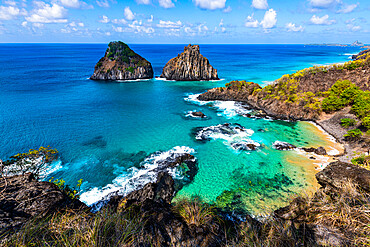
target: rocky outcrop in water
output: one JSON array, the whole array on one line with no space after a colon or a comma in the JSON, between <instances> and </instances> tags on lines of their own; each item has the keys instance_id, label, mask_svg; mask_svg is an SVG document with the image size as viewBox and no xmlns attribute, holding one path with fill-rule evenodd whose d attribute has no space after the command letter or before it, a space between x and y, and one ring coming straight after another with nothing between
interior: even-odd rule
<instances>
[{"instance_id":1,"label":"rocky outcrop in water","mask_svg":"<svg viewBox=\"0 0 370 247\"><path fill-rule=\"evenodd\" d=\"M274 149L279 150L291 150L296 148L296 146L286 142L279 141L275 141L272 146L273 146Z\"/></svg>"},{"instance_id":2,"label":"rocky outcrop in water","mask_svg":"<svg viewBox=\"0 0 370 247\"><path fill-rule=\"evenodd\" d=\"M366 57L369 53L370 55L370 49L369 49L362 51L356 55L353 55L352 58L353 59L355 60L367 58Z\"/></svg>"},{"instance_id":3,"label":"rocky outcrop in water","mask_svg":"<svg viewBox=\"0 0 370 247\"><path fill-rule=\"evenodd\" d=\"M43 182L36 180L32 173L28 173L26 174L0 178L0 236L2 231L10 231L15 230L24 224L28 220L36 216L41 216L58 211L62 211L68 209L89 209L85 205L77 199L73 200L60 190L57 185L49 182Z\"/></svg>"},{"instance_id":4,"label":"rocky outcrop in water","mask_svg":"<svg viewBox=\"0 0 370 247\"><path fill-rule=\"evenodd\" d=\"M200 54L199 45L190 45L190 44L184 48L184 52L180 54L176 57L170 60L165 66L161 75L162 78L166 78L167 80L186 81L214 80L218 80L217 70L212 67L207 59Z\"/></svg>"},{"instance_id":5,"label":"rocky outcrop in water","mask_svg":"<svg viewBox=\"0 0 370 247\"><path fill-rule=\"evenodd\" d=\"M101 58L97 64L96 63L94 74L89 78L95 80L125 80L146 79L153 78L153 69L151 63L136 53L131 49L124 43L119 41L117 42L110 42L106 51L105 56Z\"/></svg>"}]
</instances>

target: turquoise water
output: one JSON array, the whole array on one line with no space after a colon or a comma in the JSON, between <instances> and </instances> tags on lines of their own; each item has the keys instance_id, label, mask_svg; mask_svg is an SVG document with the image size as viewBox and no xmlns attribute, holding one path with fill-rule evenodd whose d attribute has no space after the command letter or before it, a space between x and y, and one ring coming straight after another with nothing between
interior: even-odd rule
<instances>
[{"instance_id":1,"label":"turquoise water","mask_svg":"<svg viewBox=\"0 0 370 247\"><path fill-rule=\"evenodd\" d=\"M83 200L89 203L95 202L108 192L120 188L128 179L142 170L140 164L149 155L157 151L167 151L179 146L193 149L198 162L199 170L193 181L182 189L177 196L199 195L212 202L225 190L242 191L243 202L247 203L248 194L252 199L271 198L265 204L271 205L280 200L285 202L287 195L312 186L314 170L312 164L308 159L294 151L285 152L272 149L272 143L277 140L289 142L298 146L309 146L328 145L328 140L313 133L313 127L305 123L292 123L259 119L251 119L238 115L232 102L221 104L202 105L195 101L185 99L211 88L220 86L233 79L243 79L256 82L263 85L287 73L313 65L347 61L350 54L358 53L358 48L338 47L306 47L302 45L200 45L201 52L218 71L221 82L177 82L154 79L145 81L119 83L91 81L87 79L92 73L94 65L104 53L107 45L97 44L0 44L0 145L0 158L5 159L19 152L48 145L58 149L60 153L60 162L53 164L54 171L48 177L63 178L69 184L76 184L78 179L83 178ZM232 139L257 142L260 146L257 151L236 151L230 147L231 140L220 138L203 143L195 140L193 133L194 128L213 126L224 123L238 123L250 131L250 136L233 136ZM183 50L183 45L130 45L134 50L152 62L155 75L159 76L166 62ZM205 120L186 118L187 111L200 110L209 117ZM284 178L285 174L292 183L270 181L275 175ZM258 185L251 190L248 184L253 178ZM277 187L271 190L268 186ZM298 164L293 160L301 160ZM267 181L268 185L260 182Z\"/></svg>"}]
</instances>

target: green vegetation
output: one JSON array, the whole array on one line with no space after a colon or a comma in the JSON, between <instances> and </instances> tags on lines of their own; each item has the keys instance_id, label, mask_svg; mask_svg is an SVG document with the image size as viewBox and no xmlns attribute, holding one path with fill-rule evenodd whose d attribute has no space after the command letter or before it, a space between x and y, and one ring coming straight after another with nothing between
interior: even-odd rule
<instances>
[{"instance_id":1,"label":"green vegetation","mask_svg":"<svg viewBox=\"0 0 370 247\"><path fill-rule=\"evenodd\" d=\"M131 72L132 73L134 73L134 68L133 67L129 67L124 70Z\"/></svg>"},{"instance_id":2,"label":"green vegetation","mask_svg":"<svg viewBox=\"0 0 370 247\"><path fill-rule=\"evenodd\" d=\"M370 130L370 116L366 116L368 117L364 117L362 120L362 125L369 130Z\"/></svg>"},{"instance_id":3,"label":"green vegetation","mask_svg":"<svg viewBox=\"0 0 370 247\"><path fill-rule=\"evenodd\" d=\"M79 199L80 195L80 188L83 180L82 179L78 180L78 182L76 186L76 188L72 188L68 185L66 185L65 181L62 179L58 179L52 180L54 179L53 177L48 181L57 185L62 192L66 194L69 198L74 199Z\"/></svg>"},{"instance_id":4,"label":"green vegetation","mask_svg":"<svg viewBox=\"0 0 370 247\"><path fill-rule=\"evenodd\" d=\"M343 118L342 120L341 118L341 123L340 123L342 127L348 128L355 125L356 124L356 120L349 118Z\"/></svg>"},{"instance_id":5,"label":"green vegetation","mask_svg":"<svg viewBox=\"0 0 370 247\"><path fill-rule=\"evenodd\" d=\"M102 62L98 62L96 65L97 69L98 68L102 66Z\"/></svg>"},{"instance_id":6,"label":"green vegetation","mask_svg":"<svg viewBox=\"0 0 370 247\"><path fill-rule=\"evenodd\" d=\"M363 134L362 134L361 130L357 129L352 129L354 130L350 130L347 132L348 133L344 135L344 137L350 140L356 140L360 138Z\"/></svg>"},{"instance_id":7,"label":"green vegetation","mask_svg":"<svg viewBox=\"0 0 370 247\"><path fill-rule=\"evenodd\" d=\"M9 160L3 162L3 167L2 171L5 176L17 175L22 174L28 173L30 172L34 174L36 178L40 178L43 174L48 168L51 162L57 158L58 151L47 146L48 147L41 147L37 150L31 149L25 153L20 153L9 158Z\"/></svg>"},{"instance_id":8,"label":"green vegetation","mask_svg":"<svg viewBox=\"0 0 370 247\"><path fill-rule=\"evenodd\" d=\"M366 169L370 170L370 155L366 155L362 154L361 155L351 160L352 163L356 165L358 165Z\"/></svg>"},{"instance_id":9,"label":"green vegetation","mask_svg":"<svg viewBox=\"0 0 370 247\"><path fill-rule=\"evenodd\" d=\"M108 46L109 46L107 50L107 57L111 60L116 60L125 63L132 63L139 67L146 66L148 65L146 61L140 56L130 49L128 45L120 41L116 42L110 42ZM130 72L132 71L130 70L126 70Z\"/></svg>"}]
</instances>

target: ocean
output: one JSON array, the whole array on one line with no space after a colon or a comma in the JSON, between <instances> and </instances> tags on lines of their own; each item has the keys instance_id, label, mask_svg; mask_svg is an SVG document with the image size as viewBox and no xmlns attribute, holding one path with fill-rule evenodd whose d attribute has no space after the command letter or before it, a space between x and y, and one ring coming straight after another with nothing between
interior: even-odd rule
<instances>
[{"instance_id":1,"label":"ocean","mask_svg":"<svg viewBox=\"0 0 370 247\"><path fill-rule=\"evenodd\" d=\"M285 141L300 147L318 146L322 145L335 152L332 139L310 123L277 121L244 117L245 109L236 102L216 102L206 103L195 100L196 95L214 87L219 87L232 80L244 80L256 82L263 86L288 73L311 66L349 61L351 55L360 51L358 47L337 47L290 45L200 45L200 51L218 71L220 81L183 82L167 81L157 78L149 80L122 82L105 82L89 80L95 65L107 48L107 44L0 44L0 158L4 160L17 153L48 145L59 150L60 159L53 163L45 179L62 178L70 185L75 185L79 179L83 179L81 200L91 205L110 193L118 190L124 194L155 179L155 174L148 172L155 164L155 160L172 153L191 152L197 159L198 171L195 177L180 190L175 199L183 197L200 196L207 201L227 205L236 200L239 206L256 213L266 208L272 209L285 204L293 194L311 190L317 186L314 177L317 165L308 155L296 150L290 151L279 151L272 148L274 141ZM184 45L155 45L129 44L132 49L152 63L155 76L159 76L167 61L183 51ZM213 133L208 142L198 142L195 137L195 128L217 126L224 123L239 124L248 130L246 134L234 133L226 135ZM239 151L232 148L234 142L249 142L259 146L256 151ZM188 112L197 110L207 115L205 121L187 117Z\"/></svg>"}]
</instances>

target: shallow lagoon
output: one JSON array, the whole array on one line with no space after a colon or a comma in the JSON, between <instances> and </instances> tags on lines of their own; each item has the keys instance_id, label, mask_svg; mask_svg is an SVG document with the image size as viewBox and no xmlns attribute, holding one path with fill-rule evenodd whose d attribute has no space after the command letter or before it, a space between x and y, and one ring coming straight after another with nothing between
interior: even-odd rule
<instances>
[{"instance_id":1,"label":"shallow lagoon","mask_svg":"<svg viewBox=\"0 0 370 247\"><path fill-rule=\"evenodd\" d=\"M210 105L200 105L195 101L184 100L190 95L202 92L209 88L221 86L232 79L243 79L257 82L263 85L283 75L311 65L348 61L349 54L358 52L358 48L334 47L306 47L302 45L201 45L201 53L210 59L211 64L218 69L221 82L173 82L154 79L140 82L113 83L97 82L88 80L95 64L104 53L106 45L55 44L9 45L3 43L0 47L0 79L0 130L0 157L4 159L13 154L43 145L49 145L58 149L62 159L54 165L54 171L50 176L64 179L73 186L82 177L84 192L93 191L82 196L85 201L91 203L100 199L104 186L112 184L115 189L124 183L147 156L157 151L164 151L183 146L193 149L198 162L199 170L193 181L179 192L178 197L198 194L210 201L215 200L225 190L232 191L223 197L223 203L236 193L242 204L252 211L258 212L262 204L269 208L285 203L291 194L316 186L314 178L315 168L314 162L298 151L278 151L271 148L275 140L286 141L298 146L330 146L332 142L309 123L293 123L260 119L251 119L238 115L232 103L217 103ZM259 143L261 147L256 151L237 151L231 148L229 141L221 138L203 143L196 141L193 134L194 128L218 125L224 123L237 123L254 132L246 139ZM168 60L183 50L183 45L132 45L133 49L152 62L156 76L160 75L161 69ZM184 116L191 110L200 110L209 117L205 120L189 119Z\"/></svg>"}]
</instances>

